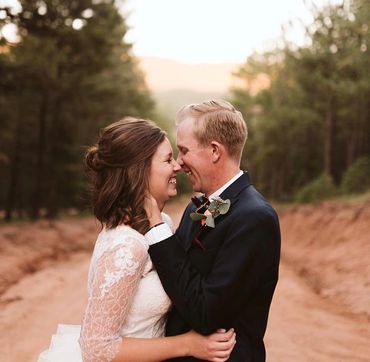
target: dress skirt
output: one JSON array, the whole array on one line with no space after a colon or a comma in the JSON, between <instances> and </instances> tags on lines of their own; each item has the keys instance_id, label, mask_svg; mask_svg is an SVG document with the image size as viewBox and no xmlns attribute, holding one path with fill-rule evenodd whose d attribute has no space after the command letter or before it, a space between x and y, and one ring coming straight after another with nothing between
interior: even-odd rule
<instances>
[{"instance_id":1,"label":"dress skirt","mask_svg":"<svg viewBox=\"0 0 370 362\"><path fill-rule=\"evenodd\" d=\"M82 357L80 347L78 341L80 335L81 325L73 325L59 324L57 330L56 334L52 336L50 345L49 349L44 351L39 355L38 362L82 362Z\"/></svg>"}]
</instances>

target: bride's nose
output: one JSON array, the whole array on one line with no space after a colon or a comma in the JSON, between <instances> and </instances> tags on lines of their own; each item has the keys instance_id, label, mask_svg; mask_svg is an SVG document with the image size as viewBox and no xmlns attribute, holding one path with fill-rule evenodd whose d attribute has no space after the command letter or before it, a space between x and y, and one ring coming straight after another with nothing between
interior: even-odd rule
<instances>
[{"instance_id":1,"label":"bride's nose","mask_svg":"<svg viewBox=\"0 0 370 362\"><path fill-rule=\"evenodd\" d=\"M173 166L174 172L177 172L181 170L181 167L179 163L174 159L173 162Z\"/></svg>"}]
</instances>

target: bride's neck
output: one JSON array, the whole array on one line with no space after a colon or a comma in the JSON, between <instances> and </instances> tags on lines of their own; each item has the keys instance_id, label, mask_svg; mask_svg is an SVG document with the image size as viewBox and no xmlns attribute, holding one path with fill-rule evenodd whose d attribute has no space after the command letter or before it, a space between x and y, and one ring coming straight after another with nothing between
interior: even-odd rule
<instances>
[{"instance_id":1,"label":"bride's neck","mask_svg":"<svg viewBox=\"0 0 370 362\"><path fill-rule=\"evenodd\" d=\"M163 211L165 204L165 202L161 202L157 200L158 207L161 212Z\"/></svg>"}]
</instances>

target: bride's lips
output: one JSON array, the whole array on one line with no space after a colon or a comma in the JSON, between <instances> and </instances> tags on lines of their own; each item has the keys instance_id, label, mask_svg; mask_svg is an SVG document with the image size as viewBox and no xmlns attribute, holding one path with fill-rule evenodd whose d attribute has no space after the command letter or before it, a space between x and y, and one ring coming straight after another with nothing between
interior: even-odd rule
<instances>
[{"instance_id":1,"label":"bride's lips","mask_svg":"<svg viewBox=\"0 0 370 362\"><path fill-rule=\"evenodd\" d=\"M176 187L176 177L174 176L170 178L169 183L175 185Z\"/></svg>"}]
</instances>

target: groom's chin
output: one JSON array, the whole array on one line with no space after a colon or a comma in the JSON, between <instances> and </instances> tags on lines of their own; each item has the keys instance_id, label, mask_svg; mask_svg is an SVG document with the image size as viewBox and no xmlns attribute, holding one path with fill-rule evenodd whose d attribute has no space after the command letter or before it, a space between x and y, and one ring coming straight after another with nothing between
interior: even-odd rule
<instances>
[{"instance_id":1,"label":"groom's chin","mask_svg":"<svg viewBox=\"0 0 370 362\"><path fill-rule=\"evenodd\" d=\"M188 177L188 181L189 181L192 187L193 192L202 192L201 189L200 185L194 182Z\"/></svg>"},{"instance_id":2,"label":"groom's chin","mask_svg":"<svg viewBox=\"0 0 370 362\"><path fill-rule=\"evenodd\" d=\"M202 192L200 187L198 187L194 185L192 185L193 192L201 193Z\"/></svg>"}]
</instances>

